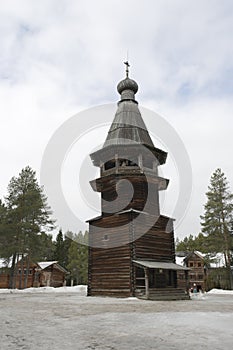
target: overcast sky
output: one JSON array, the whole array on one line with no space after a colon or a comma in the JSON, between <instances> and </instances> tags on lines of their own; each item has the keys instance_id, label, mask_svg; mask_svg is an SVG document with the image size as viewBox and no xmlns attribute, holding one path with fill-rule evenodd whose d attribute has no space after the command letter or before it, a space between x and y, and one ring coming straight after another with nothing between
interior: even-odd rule
<instances>
[{"instance_id":1,"label":"overcast sky","mask_svg":"<svg viewBox=\"0 0 233 350\"><path fill-rule=\"evenodd\" d=\"M211 175L216 168L221 167L233 187L232 147L233 143L233 73L233 4L231 0L215 1L161 0L128 1L112 0L84 1L78 0L42 1L10 0L0 2L0 105L1 127L0 147L1 151L0 197L6 196L6 189L11 177L18 174L23 167L29 165L36 170L39 179L41 163L46 146L56 130L71 117L82 110L107 103L115 103L120 99L115 86L125 76L123 63L129 51L130 76L138 82L139 88L137 99L140 105L153 110L165 119L182 139L189 156L193 173L193 193L188 210L183 220L176 228L176 235L181 238L190 234L197 235L200 230L199 218L206 200L205 194ZM172 192L178 191L177 186L178 182L175 160L168 156L167 163L163 170L163 175L170 179L169 189L172 201ZM57 217L59 225L65 229L79 230L84 228L65 223ZM96 146L105 139L108 128L102 128L96 140ZM83 221L94 215L87 206L83 205ZM72 190L66 183L66 177L63 178L64 191ZM170 207L169 203L164 209L166 215L172 215L169 211ZM89 150L83 147L84 154ZM67 154L67 165L70 160ZM114 114L109 116L113 120Z\"/></svg>"}]
</instances>

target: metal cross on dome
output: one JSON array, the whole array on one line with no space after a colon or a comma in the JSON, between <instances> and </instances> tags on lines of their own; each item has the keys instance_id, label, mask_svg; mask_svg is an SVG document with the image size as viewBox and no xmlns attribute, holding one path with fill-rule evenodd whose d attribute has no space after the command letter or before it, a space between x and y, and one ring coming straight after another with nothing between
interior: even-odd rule
<instances>
[{"instance_id":1,"label":"metal cross on dome","mask_svg":"<svg viewBox=\"0 0 233 350\"><path fill-rule=\"evenodd\" d=\"M124 62L124 63L126 66L126 78L128 78L129 73L129 69L130 65L128 61Z\"/></svg>"}]
</instances>

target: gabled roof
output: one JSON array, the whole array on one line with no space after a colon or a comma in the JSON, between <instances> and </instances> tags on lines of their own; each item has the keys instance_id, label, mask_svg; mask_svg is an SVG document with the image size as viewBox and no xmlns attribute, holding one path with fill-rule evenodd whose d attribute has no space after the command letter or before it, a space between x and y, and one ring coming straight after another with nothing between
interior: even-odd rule
<instances>
[{"instance_id":1,"label":"gabled roof","mask_svg":"<svg viewBox=\"0 0 233 350\"><path fill-rule=\"evenodd\" d=\"M46 261L44 262L38 262L39 267L42 269L44 269L54 264L56 264L59 262L57 261Z\"/></svg>"},{"instance_id":2,"label":"gabled roof","mask_svg":"<svg viewBox=\"0 0 233 350\"><path fill-rule=\"evenodd\" d=\"M199 251L195 251L197 250L191 252L184 258L184 262L185 261L194 254L198 256L199 258L203 260L205 258L205 254L204 254Z\"/></svg>"},{"instance_id":3,"label":"gabled roof","mask_svg":"<svg viewBox=\"0 0 233 350\"><path fill-rule=\"evenodd\" d=\"M50 266L54 265L60 270L64 272L67 272L67 270L60 265L59 265L58 261L46 261L44 262L39 262L37 263L39 267L43 270L49 267Z\"/></svg>"},{"instance_id":4,"label":"gabled roof","mask_svg":"<svg viewBox=\"0 0 233 350\"><path fill-rule=\"evenodd\" d=\"M56 265L56 269L57 268L64 272L67 272L67 270L60 265L59 265L58 261L45 261L43 262L39 262L35 264L35 266L37 265L43 270L52 265ZM12 257L8 259L2 258L0 258L0 268L7 268L11 267L12 261ZM20 260L18 262L22 260L20 258Z\"/></svg>"}]
</instances>

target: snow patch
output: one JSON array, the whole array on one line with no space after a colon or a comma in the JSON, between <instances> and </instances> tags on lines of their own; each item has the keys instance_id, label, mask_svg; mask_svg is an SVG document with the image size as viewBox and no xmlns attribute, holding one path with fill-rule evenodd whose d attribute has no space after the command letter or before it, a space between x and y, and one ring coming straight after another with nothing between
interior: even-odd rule
<instances>
[{"instance_id":1,"label":"snow patch","mask_svg":"<svg viewBox=\"0 0 233 350\"><path fill-rule=\"evenodd\" d=\"M233 295L233 290L227 290L217 289L213 289L208 292L206 293L211 294L226 294Z\"/></svg>"},{"instance_id":2,"label":"snow patch","mask_svg":"<svg viewBox=\"0 0 233 350\"><path fill-rule=\"evenodd\" d=\"M42 269L44 269L50 266L51 265L58 263L58 261L49 261L47 262L38 262L39 267Z\"/></svg>"},{"instance_id":3,"label":"snow patch","mask_svg":"<svg viewBox=\"0 0 233 350\"><path fill-rule=\"evenodd\" d=\"M0 289L0 293L45 293L76 293L80 295L87 295L87 286L85 285L76 285L78 286L68 287L60 287L56 288L52 287L45 287L33 288L33 287L20 290L18 289Z\"/></svg>"}]
</instances>

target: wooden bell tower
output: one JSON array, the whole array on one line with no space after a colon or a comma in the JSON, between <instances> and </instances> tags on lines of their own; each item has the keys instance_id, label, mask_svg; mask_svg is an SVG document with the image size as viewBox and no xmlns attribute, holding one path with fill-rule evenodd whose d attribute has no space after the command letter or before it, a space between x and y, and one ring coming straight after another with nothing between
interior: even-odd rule
<instances>
[{"instance_id":1,"label":"wooden bell tower","mask_svg":"<svg viewBox=\"0 0 233 350\"><path fill-rule=\"evenodd\" d=\"M175 254L173 224L173 220L160 214L159 201L159 191L167 189L168 180L158 176L158 167L166 162L167 153L155 147L151 139L140 112L135 97L139 87L136 82L129 78L129 65L126 61L126 77L118 84L117 89L121 96L115 116L102 149L90 155L94 165L100 168L100 177L90 182L93 190L101 193L101 216L89 220L89 258L88 295L93 296L97 295L122 297L135 296L144 298L185 299L184 291L177 290L177 276L176 271L183 268L175 263Z\"/></svg>"}]
</instances>

